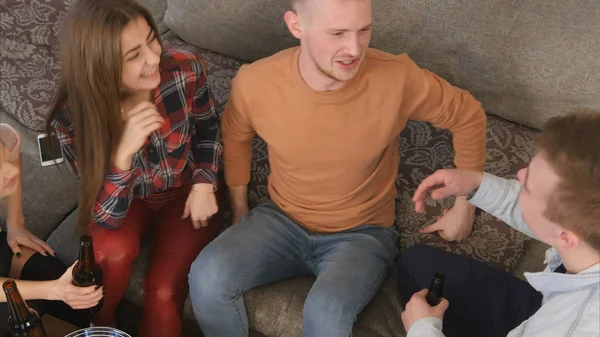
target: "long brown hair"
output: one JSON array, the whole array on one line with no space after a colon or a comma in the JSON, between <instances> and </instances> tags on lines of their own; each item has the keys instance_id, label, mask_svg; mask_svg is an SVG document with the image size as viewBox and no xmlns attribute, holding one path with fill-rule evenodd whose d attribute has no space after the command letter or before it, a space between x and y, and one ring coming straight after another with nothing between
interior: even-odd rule
<instances>
[{"instance_id":1,"label":"long brown hair","mask_svg":"<svg viewBox=\"0 0 600 337\"><path fill-rule=\"evenodd\" d=\"M71 120L74 126L75 148L80 175L78 217L78 227L85 230L93 220L94 205L108 169L121 138L124 126L120 106L121 99L126 93L121 83L122 69L122 60L120 43L121 33L131 20L141 17L145 18L161 44L159 32L151 15L146 9L132 0L77 0L64 24L61 40L61 61L62 67L59 85L46 126L48 134L55 134L51 123L61 111L69 114L65 118ZM60 108L66 103L68 110Z\"/></svg>"}]
</instances>

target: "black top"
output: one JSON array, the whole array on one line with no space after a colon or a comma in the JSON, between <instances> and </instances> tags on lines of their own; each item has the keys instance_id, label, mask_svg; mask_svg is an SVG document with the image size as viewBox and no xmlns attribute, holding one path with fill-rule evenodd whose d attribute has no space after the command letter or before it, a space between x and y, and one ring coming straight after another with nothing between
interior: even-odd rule
<instances>
[{"instance_id":1,"label":"black top","mask_svg":"<svg viewBox=\"0 0 600 337\"><path fill-rule=\"evenodd\" d=\"M8 245L6 232L0 230L0 277L7 277L10 270L10 267L13 256L13 253L9 245Z\"/></svg>"}]
</instances>

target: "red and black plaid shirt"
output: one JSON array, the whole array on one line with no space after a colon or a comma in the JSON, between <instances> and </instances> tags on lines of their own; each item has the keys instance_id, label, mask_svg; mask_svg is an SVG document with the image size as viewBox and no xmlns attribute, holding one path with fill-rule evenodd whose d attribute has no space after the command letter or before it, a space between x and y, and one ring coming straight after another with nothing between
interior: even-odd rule
<instances>
[{"instance_id":1,"label":"red and black plaid shirt","mask_svg":"<svg viewBox=\"0 0 600 337\"><path fill-rule=\"evenodd\" d=\"M154 90L154 104L166 121L160 130L152 134L133 158L131 171L123 171L111 164L96 201L94 219L100 225L107 228L116 228L120 226L134 197L143 198L151 194L171 188L200 183L211 183L216 190L217 182L217 175L222 148L218 116L211 93L205 65L194 53L180 50L164 50L159 67L161 79L160 85ZM79 177L74 138L75 130L69 116L68 105L64 104L61 111L52 122L64 155Z\"/></svg>"}]
</instances>

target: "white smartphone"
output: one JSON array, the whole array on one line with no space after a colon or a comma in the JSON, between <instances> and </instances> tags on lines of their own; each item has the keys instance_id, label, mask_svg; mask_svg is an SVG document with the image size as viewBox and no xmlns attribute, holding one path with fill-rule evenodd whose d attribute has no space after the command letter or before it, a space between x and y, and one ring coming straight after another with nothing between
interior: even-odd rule
<instances>
[{"instance_id":1,"label":"white smartphone","mask_svg":"<svg viewBox=\"0 0 600 337\"><path fill-rule=\"evenodd\" d=\"M62 151L58 147L57 151L53 151L50 137L46 134L40 134L37 138L39 150L41 165L44 166L50 166L59 164L65 161L62 155Z\"/></svg>"}]
</instances>

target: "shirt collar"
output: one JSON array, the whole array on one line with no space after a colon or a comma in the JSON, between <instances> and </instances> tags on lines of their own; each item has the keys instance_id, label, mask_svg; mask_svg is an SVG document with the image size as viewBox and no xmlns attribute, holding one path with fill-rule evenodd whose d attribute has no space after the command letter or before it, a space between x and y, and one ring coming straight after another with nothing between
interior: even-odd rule
<instances>
[{"instance_id":1,"label":"shirt collar","mask_svg":"<svg viewBox=\"0 0 600 337\"><path fill-rule=\"evenodd\" d=\"M562 261L555 248L549 248L546 253L546 258L545 262L548 266L545 271L534 273L524 273L524 276L533 287L544 294L558 292L569 292L576 291L594 285L598 286L600 282L600 263L592 266L576 274L557 273L552 271L556 269L562 262Z\"/></svg>"}]
</instances>

